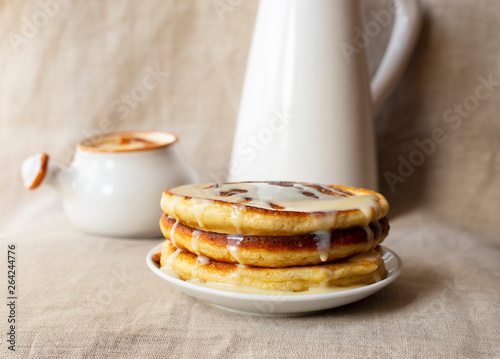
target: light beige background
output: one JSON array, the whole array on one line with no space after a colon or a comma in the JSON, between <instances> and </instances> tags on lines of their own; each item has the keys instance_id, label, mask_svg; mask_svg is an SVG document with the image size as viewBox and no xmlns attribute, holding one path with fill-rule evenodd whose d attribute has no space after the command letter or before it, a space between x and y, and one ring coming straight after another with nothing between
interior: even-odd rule
<instances>
[{"instance_id":1,"label":"light beige background","mask_svg":"<svg viewBox=\"0 0 500 359\"><path fill-rule=\"evenodd\" d=\"M189 357L359 357L495 357L499 351L500 237L496 226L500 216L500 86L493 88L490 98L478 101L478 105L455 129L442 118L449 110L473 97L482 77L500 81L500 6L496 0L423 0L425 18L417 50L399 84L376 119L381 190L390 200L392 232L385 244L403 256L405 271L400 279L384 291L364 301L317 316L294 319L254 318L223 312L173 290L145 269L144 256L158 240L121 240L80 234L67 222L55 190L44 187L30 193L24 190L18 173L24 157L43 150L58 162L69 163L74 145L80 138L113 130L156 129L178 133L183 152L205 181L212 181L227 165L256 9L256 0L213 0L0 1L0 133L2 173L0 177L2 252L10 240L19 244L19 357ZM415 141L429 138L434 129L442 128L448 138L392 191L385 178L387 172L402 176L397 166L417 148ZM380 59L391 26L372 39L368 48L371 73ZM374 20L369 10L385 8L387 0L363 1L366 21ZM161 73L155 88L145 91L143 81L153 72ZM7 313L0 311L3 334ZM226 4L223 14L218 4Z\"/></svg>"}]
</instances>

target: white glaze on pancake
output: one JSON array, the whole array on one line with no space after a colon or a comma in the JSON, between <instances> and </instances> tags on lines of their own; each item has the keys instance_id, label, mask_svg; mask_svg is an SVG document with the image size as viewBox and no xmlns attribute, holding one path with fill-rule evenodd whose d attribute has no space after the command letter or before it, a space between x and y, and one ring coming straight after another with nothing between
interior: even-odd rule
<instances>
[{"instance_id":1,"label":"white glaze on pancake","mask_svg":"<svg viewBox=\"0 0 500 359\"><path fill-rule=\"evenodd\" d=\"M369 194L361 195L350 195L331 187L317 185L334 194L324 193L313 187L306 184L295 183L292 187L282 186L264 182L238 183L234 184L228 183L211 186L189 185L180 186L170 190L171 193L182 196L214 200L218 200L260 208L286 211L305 212L312 212L352 210L361 210L367 217L371 217L374 210L377 206L377 197ZM233 223L237 228L240 216L234 216Z\"/></svg>"}]
</instances>

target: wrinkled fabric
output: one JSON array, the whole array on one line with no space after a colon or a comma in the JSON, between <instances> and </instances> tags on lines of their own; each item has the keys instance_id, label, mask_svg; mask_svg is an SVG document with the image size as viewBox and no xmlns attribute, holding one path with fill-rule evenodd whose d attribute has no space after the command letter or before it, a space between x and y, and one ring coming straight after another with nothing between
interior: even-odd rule
<instances>
[{"instance_id":1,"label":"wrinkled fabric","mask_svg":"<svg viewBox=\"0 0 500 359\"><path fill-rule=\"evenodd\" d=\"M150 272L145 263L146 253L162 240L138 240L101 237L81 233L67 221L56 189L44 185L32 192L25 191L18 171L24 158L38 152L47 152L55 162L69 164L78 140L111 131L156 129L178 133L183 156L197 169L203 181L216 181L227 169L257 4L256 0L232 1L180 0L40 1L0 1L0 156L3 169L0 179L0 235L2 258L6 257L8 243L16 243L18 257L17 358L133 358L174 357L178 358L393 357L493 358L499 355L500 236L496 227L500 213L500 116L500 60L500 8L495 0L467 1L422 0L425 16L419 42L406 71L376 119L380 191L389 199L391 232L384 244L400 255L405 267L399 280L365 300L319 314L296 318L262 318L227 312L184 295ZM371 40L367 49L370 73L375 72L392 27L387 26ZM389 5L387 1L364 1L364 19L371 22L374 13ZM4 305L0 319L2 333L8 333L7 309ZM4 340L0 344L1 357L13 357ZM4 274L4 299L7 286Z\"/></svg>"}]
</instances>

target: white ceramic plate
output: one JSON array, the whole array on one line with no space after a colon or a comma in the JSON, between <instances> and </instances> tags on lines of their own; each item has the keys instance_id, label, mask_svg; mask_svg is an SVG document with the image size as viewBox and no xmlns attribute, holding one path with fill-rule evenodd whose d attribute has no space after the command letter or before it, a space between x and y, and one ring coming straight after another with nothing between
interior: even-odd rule
<instances>
[{"instance_id":1,"label":"white ceramic plate","mask_svg":"<svg viewBox=\"0 0 500 359\"><path fill-rule=\"evenodd\" d=\"M152 255L161 251L162 244L158 244L148 254L146 260L148 266L153 272L173 285L186 294L226 310L252 315L271 316L279 316L283 317L305 315L337 307L358 301L371 295L393 282L402 272L402 262L398 255L383 246L383 258L388 274L386 278L379 282L363 287L336 292L318 294L298 295L275 295L247 294L211 288L181 280L161 271L151 259Z\"/></svg>"}]
</instances>

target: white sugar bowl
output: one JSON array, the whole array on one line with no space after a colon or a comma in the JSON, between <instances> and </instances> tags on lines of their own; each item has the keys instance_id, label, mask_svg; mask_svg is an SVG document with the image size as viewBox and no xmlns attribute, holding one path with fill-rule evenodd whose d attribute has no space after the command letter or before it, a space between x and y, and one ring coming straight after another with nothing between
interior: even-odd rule
<instances>
[{"instance_id":1,"label":"white sugar bowl","mask_svg":"<svg viewBox=\"0 0 500 359\"><path fill-rule=\"evenodd\" d=\"M44 183L54 186L61 194L66 215L75 226L85 232L107 236L138 238L159 237L161 233L158 223L161 214L160 201L162 192L170 187L197 182L197 176L194 170L182 157L179 150L177 136L171 133L159 131L134 131L107 134L82 140L76 145L76 152L70 167L64 167L52 163L47 154L41 153L27 158L22 165L22 176L27 189L33 189Z\"/></svg>"}]
</instances>

